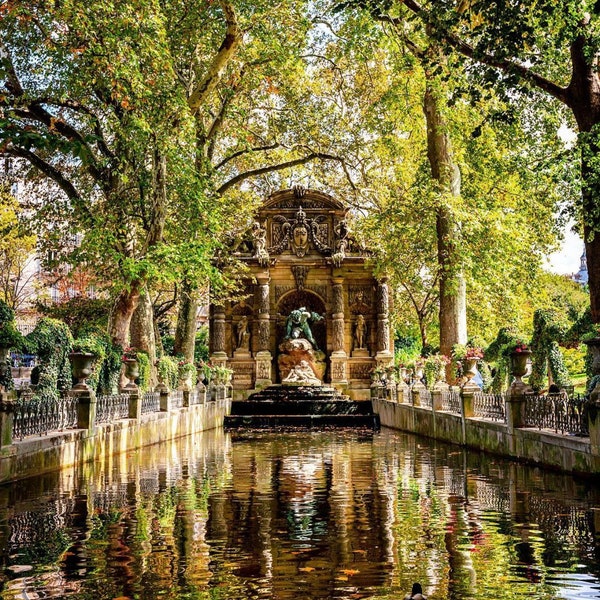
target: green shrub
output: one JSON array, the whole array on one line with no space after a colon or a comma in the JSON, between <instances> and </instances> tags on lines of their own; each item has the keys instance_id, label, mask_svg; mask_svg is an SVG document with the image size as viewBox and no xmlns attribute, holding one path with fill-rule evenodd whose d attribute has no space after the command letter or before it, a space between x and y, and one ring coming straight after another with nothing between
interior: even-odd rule
<instances>
[{"instance_id":1,"label":"green shrub","mask_svg":"<svg viewBox=\"0 0 600 600\"><path fill-rule=\"evenodd\" d=\"M73 338L67 325L60 321L46 317L40 320L33 331L25 337L25 344L29 351L37 355L39 362L39 379L35 394L36 397L45 397L58 398L59 392L69 390L72 386L72 380L70 363L68 357L73 345Z\"/></svg>"},{"instance_id":2,"label":"green shrub","mask_svg":"<svg viewBox=\"0 0 600 600\"><path fill-rule=\"evenodd\" d=\"M151 370L151 365L149 356L146 352L138 351L137 354L137 358L139 366L139 376L137 382L141 393L147 392L150 386Z\"/></svg>"},{"instance_id":3,"label":"green shrub","mask_svg":"<svg viewBox=\"0 0 600 600\"><path fill-rule=\"evenodd\" d=\"M191 374L192 386L195 386L197 382L197 370L194 364L181 359L177 362L178 368L178 376L179 380L186 380Z\"/></svg>"},{"instance_id":4,"label":"green shrub","mask_svg":"<svg viewBox=\"0 0 600 600\"><path fill-rule=\"evenodd\" d=\"M93 298L79 295L72 298L64 302L49 304L38 304L37 309L46 316L63 321L69 326L74 336L79 337L92 326L100 330L106 330L107 326L111 303L109 299Z\"/></svg>"},{"instance_id":5,"label":"green shrub","mask_svg":"<svg viewBox=\"0 0 600 600\"><path fill-rule=\"evenodd\" d=\"M177 361L174 357L168 356L162 356L157 362L157 369L159 377L169 389L176 389L178 384L179 370Z\"/></svg>"},{"instance_id":6,"label":"green shrub","mask_svg":"<svg viewBox=\"0 0 600 600\"><path fill-rule=\"evenodd\" d=\"M14 310L7 305L4 301L0 300L0 346L20 350L23 344L23 335L16 329L15 322L15 315Z\"/></svg>"},{"instance_id":7,"label":"green shrub","mask_svg":"<svg viewBox=\"0 0 600 600\"><path fill-rule=\"evenodd\" d=\"M209 357L209 349L208 342L209 344L208 335L209 333L208 326L204 326L206 325L200 327L196 334L195 338L194 361L197 364L203 361L208 361Z\"/></svg>"}]
</instances>

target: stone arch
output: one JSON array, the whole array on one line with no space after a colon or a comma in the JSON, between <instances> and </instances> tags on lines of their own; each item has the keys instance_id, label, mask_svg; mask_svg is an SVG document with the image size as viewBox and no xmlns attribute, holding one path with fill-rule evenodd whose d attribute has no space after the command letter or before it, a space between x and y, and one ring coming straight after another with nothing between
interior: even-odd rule
<instances>
[{"instance_id":1,"label":"stone arch","mask_svg":"<svg viewBox=\"0 0 600 600\"><path fill-rule=\"evenodd\" d=\"M317 294L309 289L291 291L282 296L278 302L277 307L277 313L283 317L287 317L292 310L299 308L303 306L309 310L325 316L326 310L326 305L324 300ZM311 325L311 330L315 339L321 350L326 350L327 346L326 323L326 318ZM276 335L278 343L282 341L285 334L285 319L282 319L278 322Z\"/></svg>"}]
</instances>

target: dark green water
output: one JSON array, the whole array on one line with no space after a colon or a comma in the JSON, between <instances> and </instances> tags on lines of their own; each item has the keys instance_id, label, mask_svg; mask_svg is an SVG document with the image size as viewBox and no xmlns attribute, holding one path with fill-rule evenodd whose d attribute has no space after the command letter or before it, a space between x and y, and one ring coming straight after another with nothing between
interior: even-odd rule
<instances>
[{"instance_id":1,"label":"dark green water","mask_svg":"<svg viewBox=\"0 0 600 600\"><path fill-rule=\"evenodd\" d=\"M381 433L340 432L249 434L239 435L211 432L78 468L0 488L0 598L159 599L402 599L415 580L421 582L429 599L600 599L600 486L594 482L522 466L384 429Z\"/></svg>"}]
</instances>

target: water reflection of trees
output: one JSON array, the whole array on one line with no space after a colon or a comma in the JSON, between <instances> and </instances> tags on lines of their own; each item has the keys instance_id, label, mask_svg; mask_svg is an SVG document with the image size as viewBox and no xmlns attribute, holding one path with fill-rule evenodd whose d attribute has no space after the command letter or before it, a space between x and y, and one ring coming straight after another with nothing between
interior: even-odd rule
<instances>
[{"instance_id":1,"label":"water reflection of trees","mask_svg":"<svg viewBox=\"0 0 600 600\"><path fill-rule=\"evenodd\" d=\"M573 570L586 561L597 572L599 560L593 507L599 505L598 493L592 486L566 477L503 462L495 462L397 434L364 436L324 433L241 438L230 445L228 439L193 441L86 468L76 477L62 478L55 497L36 501L15 498L0 510L0 530L5 537L4 566L33 565L34 573L22 578L14 571L4 589L22 591L76 590L78 598L144 597L160 589L171 597L200 597L219 588L225 597L318 598L366 598L387 589L394 598L416 581L425 582L430 599L557 597L552 584L552 569ZM50 564L56 575L51 581L43 574ZM102 589L96 586L101 573Z\"/></svg>"}]
</instances>

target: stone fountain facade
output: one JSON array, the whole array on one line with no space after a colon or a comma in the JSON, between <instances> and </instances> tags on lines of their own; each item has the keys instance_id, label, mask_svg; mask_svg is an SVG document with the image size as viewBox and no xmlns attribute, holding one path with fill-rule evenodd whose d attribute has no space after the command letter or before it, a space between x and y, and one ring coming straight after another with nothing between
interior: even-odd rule
<instances>
[{"instance_id":1,"label":"stone fountain facade","mask_svg":"<svg viewBox=\"0 0 600 600\"><path fill-rule=\"evenodd\" d=\"M367 252L356 244L347 224L348 207L323 192L296 187L277 192L268 198L259 210L253 225L232 251L248 266L250 275L245 284L245 293L240 301L220 305L212 304L210 312L210 347L212 363L233 369L234 398L241 399L264 387L280 383L310 384L303 377L308 371L312 386L318 381L336 388L357 401L370 398L371 373L376 366L387 366L392 362L393 348L389 320L390 301L387 280L375 278L367 263ZM307 314L308 331L290 327L290 314L301 309Z\"/></svg>"}]
</instances>

